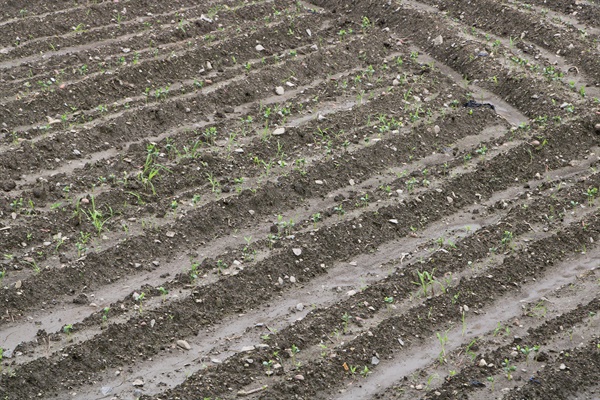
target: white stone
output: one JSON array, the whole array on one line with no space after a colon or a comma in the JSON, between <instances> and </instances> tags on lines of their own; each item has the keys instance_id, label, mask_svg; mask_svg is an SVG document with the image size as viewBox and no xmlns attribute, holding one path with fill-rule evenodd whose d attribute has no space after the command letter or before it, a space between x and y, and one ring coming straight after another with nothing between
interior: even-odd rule
<instances>
[{"instance_id":1,"label":"white stone","mask_svg":"<svg viewBox=\"0 0 600 400\"><path fill-rule=\"evenodd\" d=\"M176 343L178 347L179 347L186 350L190 350L191 348L190 344L187 341L183 340L178 340Z\"/></svg>"}]
</instances>

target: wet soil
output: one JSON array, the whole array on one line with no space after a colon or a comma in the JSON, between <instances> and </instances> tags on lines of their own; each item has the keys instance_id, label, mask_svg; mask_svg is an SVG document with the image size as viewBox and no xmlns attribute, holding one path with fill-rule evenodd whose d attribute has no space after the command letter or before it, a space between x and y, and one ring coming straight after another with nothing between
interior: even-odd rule
<instances>
[{"instance_id":1,"label":"wet soil","mask_svg":"<svg viewBox=\"0 0 600 400\"><path fill-rule=\"evenodd\" d=\"M600 226L598 210L600 127L600 6L597 2L476 0L466 3L441 0L402 1L224 1L185 3L148 0L141 2L2 2L0 29L0 313L0 397L7 399L225 399L243 397L254 399L585 399L597 397L600 357L598 277Z\"/></svg>"}]
</instances>

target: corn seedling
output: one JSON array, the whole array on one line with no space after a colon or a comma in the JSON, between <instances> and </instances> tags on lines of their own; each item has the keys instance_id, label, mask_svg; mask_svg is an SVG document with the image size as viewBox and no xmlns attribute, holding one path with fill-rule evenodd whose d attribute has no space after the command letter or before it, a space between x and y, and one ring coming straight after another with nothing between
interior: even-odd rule
<instances>
[{"instance_id":1,"label":"corn seedling","mask_svg":"<svg viewBox=\"0 0 600 400\"><path fill-rule=\"evenodd\" d=\"M432 295L434 295L434 288L433 286L436 281L434 276L435 268L430 272L426 271L421 272L417 270L416 273L417 273L418 281L412 283L421 287L423 295L427 296L430 286ZM443 287L438 281L437 283Z\"/></svg>"},{"instance_id":2,"label":"corn seedling","mask_svg":"<svg viewBox=\"0 0 600 400\"><path fill-rule=\"evenodd\" d=\"M491 383L491 391L493 392L494 390L495 380L493 376L489 376L485 379L487 379L487 381Z\"/></svg>"},{"instance_id":3,"label":"corn seedling","mask_svg":"<svg viewBox=\"0 0 600 400\"><path fill-rule=\"evenodd\" d=\"M111 217L112 219L113 213L112 208L108 207L110 214L109 216L105 217L103 213L95 206L95 200L94 196L91 196L91 205L90 210L84 211L89 221L91 221L96 230L98 234L102 232L106 223Z\"/></svg>"},{"instance_id":4,"label":"corn seedling","mask_svg":"<svg viewBox=\"0 0 600 400\"><path fill-rule=\"evenodd\" d=\"M438 359L441 365L446 359L446 351L445 347L448 342L448 337L447 335L448 331L446 331L442 333L436 331L436 335L440 344L441 348Z\"/></svg>"},{"instance_id":5,"label":"corn seedling","mask_svg":"<svg viewBox=\"0 0 600 400\"><path fill-rule=\"evenodd\" d=\"M208 179L211 186L211 191L214 193L220 193L220 183L217 178L216 179L212 173L206 173L207 179Z\"/></svg>"},{"instance_id":6,"label":"corn seedling","mask_svg":"<svg viewBox=\"0 0 600 400\"><path fill-rule=\"evenodd\" d=\"M350 319L350 315L346 312L341 316L342 322L343 332L344 334L347 332L348 324Z\"/></svg>"},{"instance_id":7,"label":"corn seedling","mask_svg":"<svg viewBox=\"0 0 600 400\"><path fill-rule=\"evenodd\" d=\"M361 371L360 370L360 375L364 377L362 378L367 378L367 376L371 373L369 367L365 365Z\"/></svg>"}]
</instances>

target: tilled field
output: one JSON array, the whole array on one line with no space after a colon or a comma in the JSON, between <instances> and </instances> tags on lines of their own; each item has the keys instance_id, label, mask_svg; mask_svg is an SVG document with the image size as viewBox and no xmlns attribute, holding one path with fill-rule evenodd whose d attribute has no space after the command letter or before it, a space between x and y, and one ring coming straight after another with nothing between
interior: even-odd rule
<instances>
[{"instance_id":1,"label":"tilled field","mask_svg":"<svg viewBox=\"0 0 600 400\"><path fill-rule=\"evenodd\" d=\"M600 108L600 4L599 0L532 0L527 3L496 0L210 1L0 1L0 302L0 399L416 399L600 399L600 225L599 194Z\"/></svg>"}]
</instances>

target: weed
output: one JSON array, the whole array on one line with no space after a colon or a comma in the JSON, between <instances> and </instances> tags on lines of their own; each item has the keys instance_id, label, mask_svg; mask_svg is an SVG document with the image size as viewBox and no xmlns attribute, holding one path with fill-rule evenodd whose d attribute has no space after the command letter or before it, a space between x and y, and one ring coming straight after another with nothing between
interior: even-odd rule
<instances>
[{"instance_id":1,"label":"weed","mask_svg":"<svg viewBox=\"0 0 600 400\"><path fill-rule=\"evenodd\" d=\"M501 241L501 243L504 248L511 247L513 239L513 233L509 231L504 231L503 234Z\"/></svg>"},{"instance_id":2,"label":"weed","mask_svg":"<svg viewBox=\"0 0 600 400\"><path fill-rule=\"evenodd\" d=\"M71 335L73 330L73 326L72 324L68 324L63 327L63 331L67 336L67 341L70 342L71 340Z\"/></svg>"},{"instance_id":3,"label":"weed","mask_svg":"<svg viewBox=\"0 0 600 400\"><path fill-rule=\"evenodd\" d=\"M139 305L139 314L142 315L143 313L143 301L145 298L145 292L143 292L138 295L136 300L138 301Z\"/></svg>"},{"instance_id":4,"label":"weed","mask_svg":"<svg viewBox=\"0 0 600 400\"><path fill-rule=\"evenodd\" d=\"M345 210L343 209L343 205L341 204L337 206L332 210L337 213L339 218L345 214Z\"/></svg>"},{"instance_id":5,"label":"weed","mask_svg":"<svg viewBox=\"0 0 600 400\"><path fill-rule=\"evenodd\" d=\"M320 213L314 213L311 218L313 222L313 226L316 231L316 226L317 222L321 221L322 219L322 217Z\"/></svg>"},{"instance_id":6,"label":"weed","mask_svg":"<svg viewBox=\"0 0 600 400\"><path fill-rule=\"evenodd\" d=\"M300 362L297 362L296 357L296 356L300 351L300 349L294 344L292 344L291 347L290 351L290 355L292 360L293 365L297 367L300 367Z\"/></svg>"},{"instance_id":7,"label":"weed","mask_svg":"<svg viewBox=\"0 0 600 400\"><path fill-rule=\"evenodd\" d=\"M505 359L502 363L503 368L504 372L505 370L506 376L509 381L512 380L512 371L513 373L516 369L516 366L510 364L510 361L507 359Z\"/></svg>"},{"instance_id":8,"label":"weed","mask_svg":"<svg viewBox=\"0 0 600 400\"><path fill-rule=\"evenodd\" d=\"M598 193L598 189L599 188L590 186L586 191L587 192L584 192L588 199L588 204L591 208L593 206L594 200Z\"/></svg>"}]
</instances>

